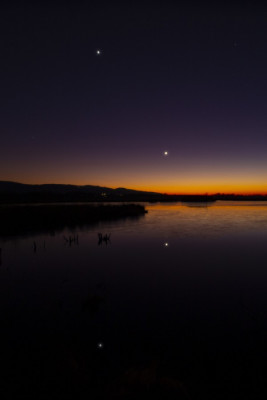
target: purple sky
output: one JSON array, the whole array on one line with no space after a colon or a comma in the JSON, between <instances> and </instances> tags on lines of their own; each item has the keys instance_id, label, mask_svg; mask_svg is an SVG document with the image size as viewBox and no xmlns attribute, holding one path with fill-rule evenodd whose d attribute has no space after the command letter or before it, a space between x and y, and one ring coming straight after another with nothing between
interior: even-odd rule
<instances>
[{"instance_id":1,"label":"purple sky","mask_svg":"<svg viewBox=\"0 0 267 400\"><path fill-rule=\"evenodd\" d=\"M127 2L124 6L111 2L91 6L76 2L51 6L46 3L35 5L25 2L2 5L0 10L1 82L1 116L0 179L32 183L58 183L91 184L178 193L183 192L267 192L267 9L252 2L232 3L228 7L201 3L182 6L163 2Z\"/></svg>"}]
</instances>

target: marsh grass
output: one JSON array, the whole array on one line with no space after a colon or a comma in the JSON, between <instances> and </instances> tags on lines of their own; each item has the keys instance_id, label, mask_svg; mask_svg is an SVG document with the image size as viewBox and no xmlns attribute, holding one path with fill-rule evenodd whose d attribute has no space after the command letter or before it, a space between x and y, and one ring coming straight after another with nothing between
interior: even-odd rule
<instances>
[{"instance_id":1,"label":"marsh grass","mask_svg":"<svg viewBox=\"0 0 267 400\"><path fill-rule=\"evenodd\" d=\"M12 205L0 207L0 236L7 236L27 233L31 233L48 231L61 230L65 228L74 228L96 223L100 221L123 219L124 218L133 218L141 216L146 213L144 206L136 204L110 205L74 204L58 204L54 205Z\"/></svg>"}]
</instances>

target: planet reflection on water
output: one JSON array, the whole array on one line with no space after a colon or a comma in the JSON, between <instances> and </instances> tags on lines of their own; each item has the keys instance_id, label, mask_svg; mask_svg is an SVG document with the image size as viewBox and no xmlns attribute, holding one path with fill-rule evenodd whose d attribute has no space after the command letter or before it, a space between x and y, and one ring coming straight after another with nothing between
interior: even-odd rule
<instances>
[{"instance_id":1,"label":"planet reflection on water","mask_svg":"<svg viewBox=\"0 0 267 400\"><path fill-rule=\"evenodd\" d=\"M170 393L171 398L198 398L202 395L212 399L217 393L234 398L235 393L253 396L265 395L266 338L267 272L264 261L267 256L267 203L229 203L217 202L208 207L190 207L180 204L147 204L148 213L138 219L104 222L81 229L76 229L1 239L2 258L0 288L0 307L2 339L1 346L2 359L6 366L2 379L3 390L9 386L11 393L18 391L25 396L34 393L38 396L51 393L54 388L62 394L117 395L120 391L157 396ZM110 232L112 239L107 245L98 246L99 232Z\"/></svg>"}]
</instances>

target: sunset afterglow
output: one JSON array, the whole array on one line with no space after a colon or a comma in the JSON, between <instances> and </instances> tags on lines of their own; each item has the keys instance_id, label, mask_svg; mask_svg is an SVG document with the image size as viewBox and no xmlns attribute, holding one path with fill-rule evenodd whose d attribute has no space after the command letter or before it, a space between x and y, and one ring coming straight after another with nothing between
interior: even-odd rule
<instances>
[{"instance_id":1,"label":"sunset afterglow","mask_svg":"<svg viewBox=\"0 0 267 400\"><path fill-rule=\"evenodd\" d=\"M267 125L265 105L266 91L263 84L266 79L265 34L267 25L258 10L244 14L242 24L238 26L239 11L226 7L219 12L214 8L207 11L196 6L159 8L156 4L152 9L135 7L130 14L127 7L110 9L66 8L64 16L57 7L52 10L48 7L40 14L32 10L32 15L15 8L2 22L6 38L2 44L2 74L5 78L1 86L2 98L0 180L35 184L54 183L119 187L167 193L267 193ZM68 20L75 21L71 29ZM16 20L21 21L18 29Z\"/></svg>"}]
</instances>

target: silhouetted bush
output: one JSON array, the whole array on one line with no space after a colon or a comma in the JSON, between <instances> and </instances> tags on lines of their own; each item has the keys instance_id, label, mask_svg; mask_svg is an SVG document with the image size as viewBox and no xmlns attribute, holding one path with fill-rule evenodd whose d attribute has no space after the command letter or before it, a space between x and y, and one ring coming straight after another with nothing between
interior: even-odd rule
<instances>
[{"instance_id":1,"label":"silhouetted bush","mask_svg":"<svg viewBox=\"0 0 267 400\"><path fill-rule=\"evenodd\" d=\"M99 205L95 206L90 204L72 205L63 204L59 205L32 205L10 206L0 206L0 235L4 236L30 232L41 231L61 230L67 227L72 228L84 226L88 224L104 220L113 220L130 217L137 217L145 214L147 210L141 205L134 204L118 205Z\"/></svg>"}]
</instances>

